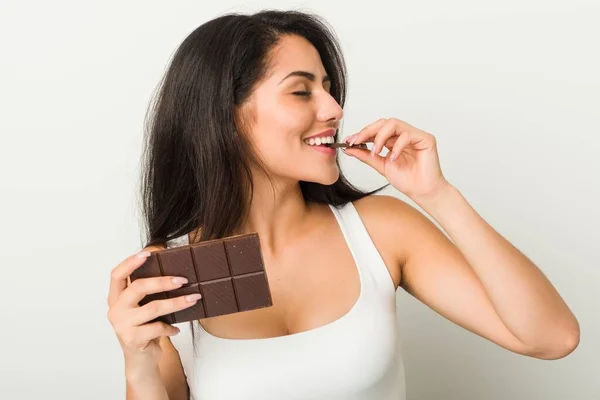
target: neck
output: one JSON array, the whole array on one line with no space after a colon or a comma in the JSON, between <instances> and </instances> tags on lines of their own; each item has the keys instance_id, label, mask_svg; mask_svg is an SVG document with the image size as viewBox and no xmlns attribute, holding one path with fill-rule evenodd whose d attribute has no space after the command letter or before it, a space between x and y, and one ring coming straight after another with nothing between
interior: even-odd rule
<instances>
[{"instance_id":1,"label":"neck","mask_svg":"<svg viewBox=\"0 0 600 400\"><path fill-rule=\"evenodd\" d=\"M306 224L309 211L309 206L303 198L298 181L283 181L275 179L271 180L262 177L253 179L254 188L247 220L243 229L245 233L252 232L257 232L260 238L261 244L266 250L273 254L277 253L288 242L293 240Z\"/></svg>"}]
</instances>

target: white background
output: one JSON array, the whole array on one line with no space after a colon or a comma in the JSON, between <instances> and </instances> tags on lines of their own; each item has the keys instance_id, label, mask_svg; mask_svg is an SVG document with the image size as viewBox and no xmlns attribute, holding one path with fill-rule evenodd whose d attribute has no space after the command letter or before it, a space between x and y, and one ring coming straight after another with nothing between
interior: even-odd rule
<instances>
[{"instance_id":1,"label":"white background","mask_svg":"<svg viewBox=\"0 0 600 400\"><path fill-rule=\"evenodd\" d=\"M401 291L398 296L398 316L407 371L408 399L553 399L596 400L600 398L600 304L599 217L600 191L600 6L598 1L371 1L358 3L266 1L251 3L188 1L0 1L0 180L2 257L0 397L7 399L124 399L122 354L105 315L110 269L141 246L136 194L143 119L149 99L177 45L198 25L227 11L255 11L263 7L298 8L323 14L339 35L349 68L349 95L343 128L344 137L381 117L396 117L437 135L443 170L482 216L540 266L573 309L581 324L581 345L569 358L548 362L514 355L451 324ZM373 170L355 160L345 160L344 167L353 183L371 189L385 182Z\"/></svg>"}]
</instances>

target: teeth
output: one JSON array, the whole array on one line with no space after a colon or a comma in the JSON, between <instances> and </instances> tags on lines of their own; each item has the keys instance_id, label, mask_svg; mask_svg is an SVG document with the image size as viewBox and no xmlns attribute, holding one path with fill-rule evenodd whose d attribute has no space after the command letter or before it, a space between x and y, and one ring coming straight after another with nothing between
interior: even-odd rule
<instances>
[{"instance_id":1,"label":"teeth","mask_svg":"<svg viewBox=\"0 0 600 400\"><path fill-rule=\"evenodd\" d=\"M304 142L309 145L313 145L330 144L334 143L335 141L333 136L330 136L326 137L321 137L306 139Z\"/></svg>"}]
</instances>

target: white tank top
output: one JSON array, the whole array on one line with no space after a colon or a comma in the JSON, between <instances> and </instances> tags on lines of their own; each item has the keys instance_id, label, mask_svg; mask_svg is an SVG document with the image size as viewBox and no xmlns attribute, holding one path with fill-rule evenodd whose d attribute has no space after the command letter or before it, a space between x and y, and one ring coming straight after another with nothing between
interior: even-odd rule
<instances>
[{"instance_id":1,"label":"white tank top","mask_svg":"<svg viewBox=\"0 0 600 400\"><path fill-rule=\"evenodd\" d=\"M387 268L363 224L353 204L348 203L340 209L330 206L339 224L359 271L361 294L349 312L335 321L314 329L280 337L255 339L228 339L214 336L195 323L196 353L193 347L189 322L174 324L182 330L179 334L170 338L180 357L190 390L190 399L201 400L405 400L405 380L396 317L395 287ZM167 243L167 247L188 244L187 235Z\"/></svg>"}]
</instances>

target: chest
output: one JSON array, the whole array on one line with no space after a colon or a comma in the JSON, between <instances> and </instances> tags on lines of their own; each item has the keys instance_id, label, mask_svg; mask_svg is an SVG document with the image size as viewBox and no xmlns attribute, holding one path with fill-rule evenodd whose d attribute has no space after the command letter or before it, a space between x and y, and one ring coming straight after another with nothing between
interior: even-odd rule
<instances>
[{"instance_id":1,"label":"chest","mask_svg":"<svg viewBox=\"0 0 600 400\"><path fill-rule=\"evenodd\" d=\"M201 321L203 328L215 336L233 339L250 339L283 336L314 329L339 319L351 309L360 295L361 285L358 267L342 234L332 229L312 238L287 247L277 255L263 253L265 267L273 301L273 307L205 319Z\"/></svg>"},{"instance_id":2,"label":"chest","mask_svg":"<svg viewBox=\"0 0 600 400\"><path fill-rule=\"evenodd\" d=\"M197 399L328 399L360 400L369 399L402 399L402 367L393 301L382 301L383 297L370 296L361 300L348 316L336 322L314 330L268 340L224 341L203 337L200 343L198 357L185 361L190 388ZM234 385L222 385L232 376L236 377Z\"/></svg>"}]
</instances>

